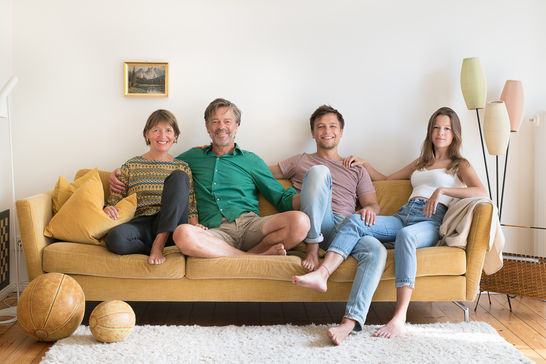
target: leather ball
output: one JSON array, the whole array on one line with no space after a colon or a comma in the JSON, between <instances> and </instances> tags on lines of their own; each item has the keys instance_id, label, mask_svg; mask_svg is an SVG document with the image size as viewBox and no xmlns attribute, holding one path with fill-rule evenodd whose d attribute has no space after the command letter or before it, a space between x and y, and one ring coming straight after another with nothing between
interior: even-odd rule
<instances>
[{"instance_id":1,"label":"leather ball","mask_svg":"<svg viewBox=\"0 0 546 364\"><path fill-rule=\"evenodd\" d=\"M135 315L133 310L130 305L125 302L117 300L113 300L103 302L96 306L92 312L89 319L89 326L92 334L98 341L109 343L123 341L131 332L135 325Z\"/></svg>"},{"instance_id":2,"label":"leather ball","mask_svg":"<svg viewBox=\"0 0 546 364\"><path fill-rule=\"evenodd\" d=\"M22 293L17 306L17 313L19 325L26 334L39 341L54 341L71 335L82 322L85 311L85 296L83 290L76 280L69 276L61 273L47 273L39 276L32 280Z\"/></svg>"}]
</instances>

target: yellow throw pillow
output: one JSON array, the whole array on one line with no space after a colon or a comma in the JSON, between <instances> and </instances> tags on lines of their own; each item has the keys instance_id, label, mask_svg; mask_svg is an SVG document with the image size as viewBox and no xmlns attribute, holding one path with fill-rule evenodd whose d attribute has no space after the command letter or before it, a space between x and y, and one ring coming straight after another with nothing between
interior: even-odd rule
<instances>
[{"instance_id":1,"label":"yellow throw pillow","mask_svg":"<svg viewBox=\"0 0 546 364\"><path fill-rule=\"evenodd\" d=\"M68 183L64 177L60 176L56 185L54 189L52 198L53 214L57 213L65 202L69 199L76 190L80 187L90 178L96 174L98 177L98 167L89 171L85 174L71 183Z\"/></svg>"},{"instance_id":2,"label":"yellow throw pillow","mask_svg":"<svg viewBox=\"0 0 546 364\"><path fill-rule=\"evenodd\" d=\"M64 241L103 245L100 239L107 234L109 230L118 225L127 222L132 219L136 211L137 201L136 194L133 194L120 201L116 206L119 210L119 219L113 220L106 215L103 210L104 197L104 193L101 181L98 173L94 173L82 186L78 188L53 217L44 231L45 236Z\"/></svg>"}]
</instances>

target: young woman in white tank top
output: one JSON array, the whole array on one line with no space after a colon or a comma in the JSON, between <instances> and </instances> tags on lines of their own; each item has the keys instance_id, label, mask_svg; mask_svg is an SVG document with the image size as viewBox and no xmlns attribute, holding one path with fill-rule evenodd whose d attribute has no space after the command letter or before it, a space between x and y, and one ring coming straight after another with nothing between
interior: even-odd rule
<instances>
[{"instance_id":1,"label":"young woman in white tank top","mask_svg":"<svg viewBox=\"0 0 546 364\"><path fill-rule=\"evenodd\" d=\"M397 290L397 303L393 317L387 324L376 331L373 336L388 338L396 337L404 333L407 310L414 287L417 264L416 259L416 249L434 245L439 238L439 227L452 199L480 196L486 196L486 191L471 164L460 155L461 137L461 128L458 116L452 109L444 107L437 110L430 118L427 129L427 133L420 156L402 169L388 176L383 175L372 167L363 159L352 156L345 159L345 165L364 164L373 180L398 179L411 179L413 191L408 202L394 216L377 216L368 226L360 215L354 215L346 219L330 246L323 262L317 270L303 276L293 277L293 283L320 291L327 290L327 278L351 253L359 262L353 285L346 309L346 313L340 325L327 331L334 344L340 344L352 330L357 330L364 324L371 299L380 279L386 259L386 250L380 243L395 241L395 286Z\"/></svg>"}]
</instances>

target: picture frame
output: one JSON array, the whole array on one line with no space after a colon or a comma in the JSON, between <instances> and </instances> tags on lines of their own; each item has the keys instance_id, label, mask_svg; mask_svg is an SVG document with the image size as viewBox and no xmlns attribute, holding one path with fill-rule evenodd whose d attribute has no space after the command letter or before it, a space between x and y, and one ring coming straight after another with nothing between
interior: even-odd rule
<instances>
[{"instance_id":1,"label":"picture frame","mask_svg":"<svg viewBox=\"0 0 546 364\"><path fill-rule=\"evenodd\" d=\"M124 96L129 97L168 97L168 63L152 62L124 62Z\"/></svg>"}]
</instances>

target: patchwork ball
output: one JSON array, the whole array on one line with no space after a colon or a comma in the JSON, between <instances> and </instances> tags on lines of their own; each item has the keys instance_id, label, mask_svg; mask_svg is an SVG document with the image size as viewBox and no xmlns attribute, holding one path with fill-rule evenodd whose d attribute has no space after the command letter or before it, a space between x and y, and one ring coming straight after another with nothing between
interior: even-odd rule
<instances>
[{"instance_id":1,"label":"patchwork ball","mask_svg":"<svg viewBox=\"0 0 546 364\"><path fill-rule=\"evenodd\" d=\"M21 295L17 307L17 314L19 325L25 334L39 341L54 341L71 335L82 322L85 310L85 296L83 290L76 280L67 275L59 273L47 273L39 276L30 282Z\"/></svg>"},{"instance_id":2,"label":"patchwork ball","mask_svg":"<svg viewBox=\"0 0 546 364\"><path fill-rule=\"evenodd\" d=\"M89 319L89 327L93 336L99 341L109 343L123 341L130 333L134 327L135 323L135 315L130 305L125 302L117 300L113 300L103 302L96 306L92 312Z\"/></svg>"}]
</instances>

